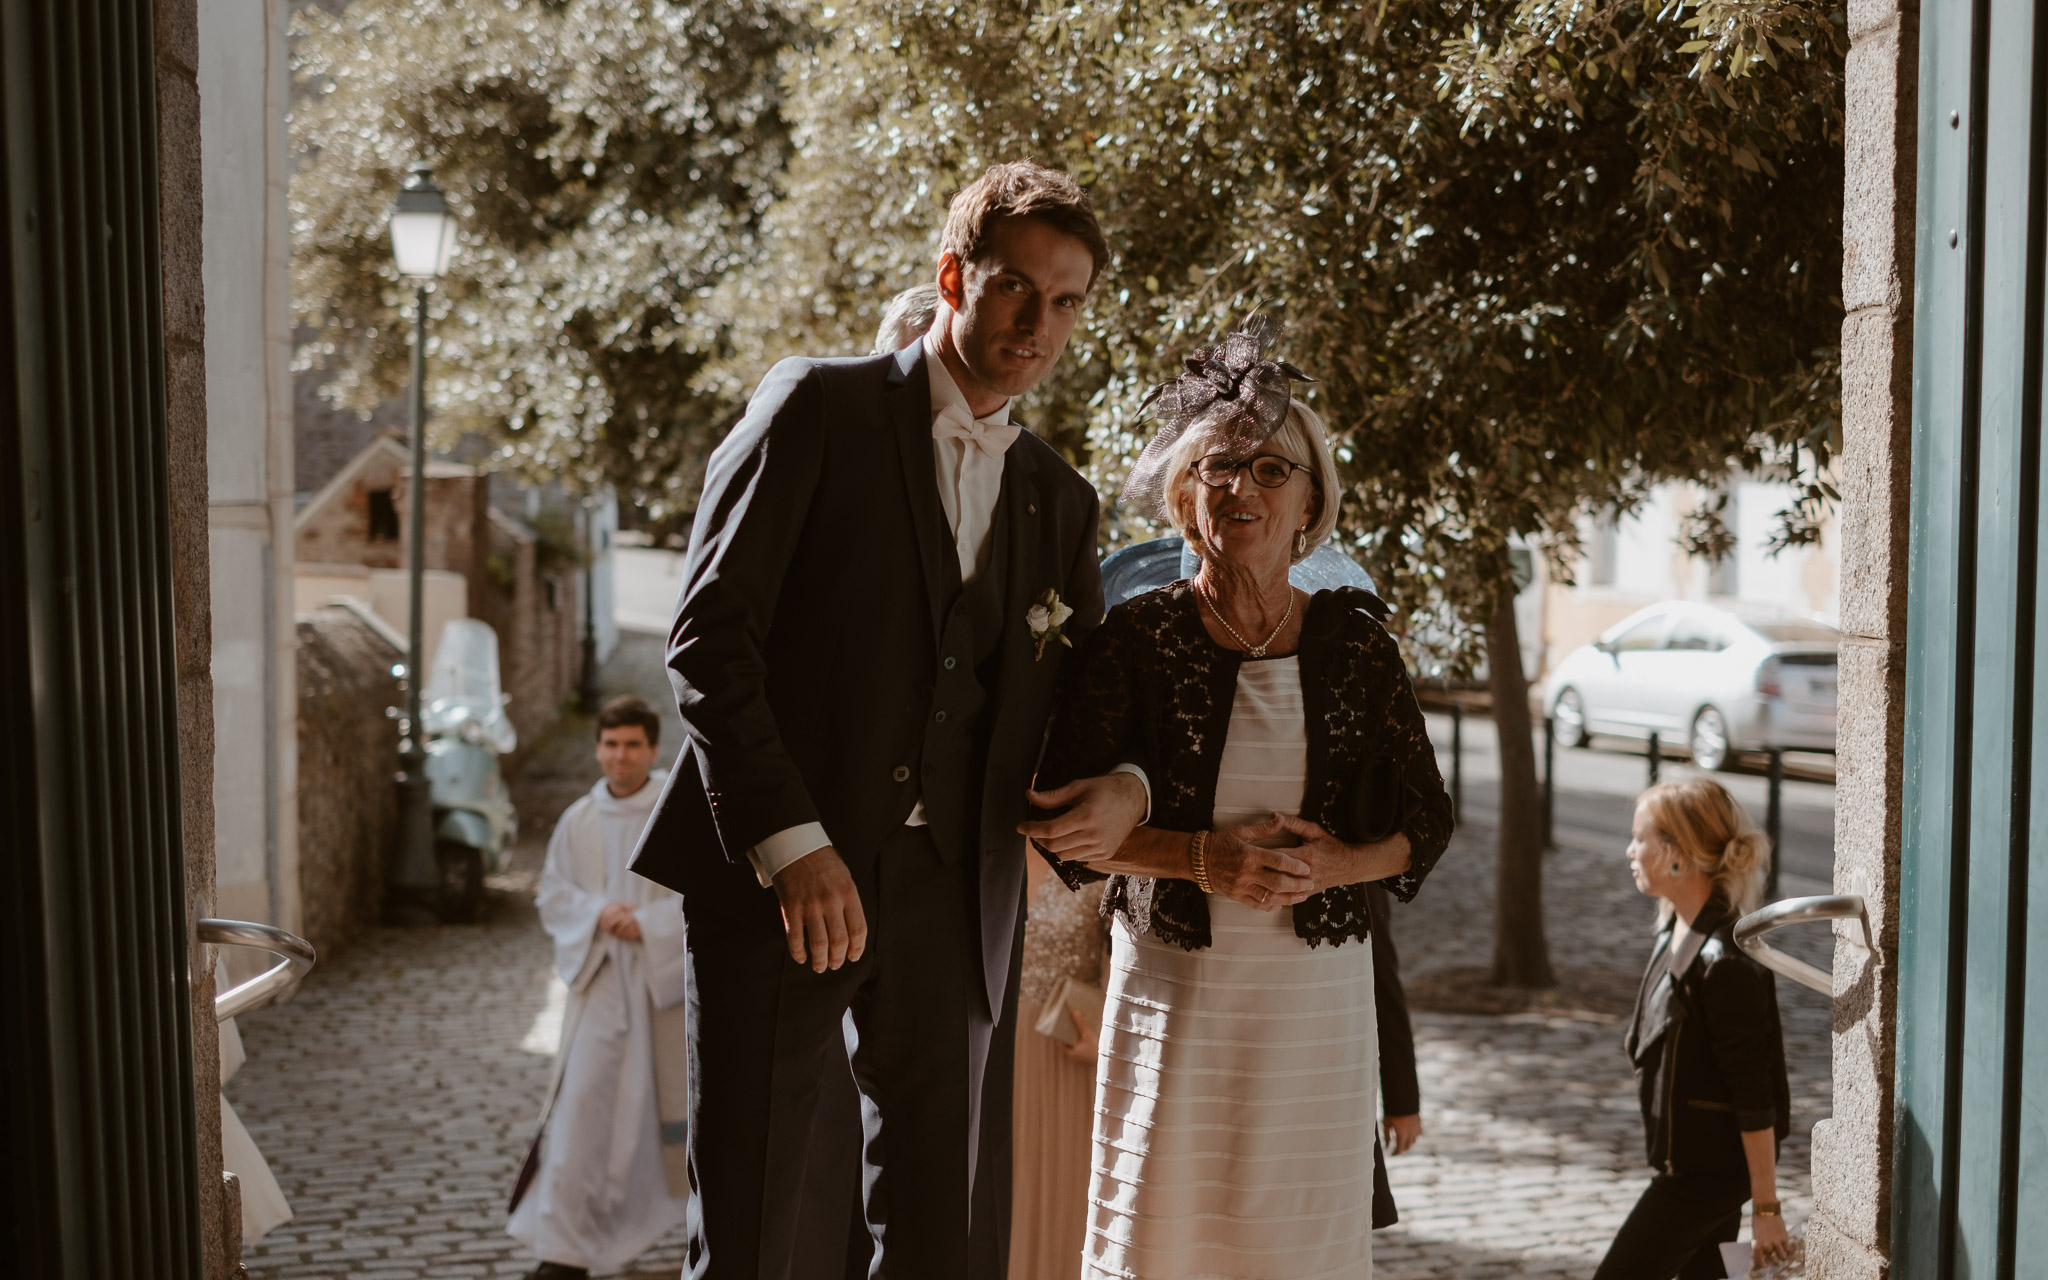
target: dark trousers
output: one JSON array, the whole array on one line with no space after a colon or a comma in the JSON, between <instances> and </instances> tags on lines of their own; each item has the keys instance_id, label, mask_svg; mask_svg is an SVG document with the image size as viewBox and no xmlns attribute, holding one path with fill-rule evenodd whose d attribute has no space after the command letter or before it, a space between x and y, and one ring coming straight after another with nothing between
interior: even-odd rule
<instances>
[{"instance_id":1,"label":"dark trousers","mask_svg":"<svg viewBox=\"0 0 2048 1280\"><path fill-rule=\"evenodd\" d=\"M1006 1258L1008 1195L994 1196L989 1143L969 1141L976 1114L976 1069L985 1053L1008 1119L1009 1045L990 1046L993 1029L982 991L977 885L971 856L950 866L939 858L927 827L893 833L870 870L855 878L871 933L863 959L822 975L790 960L777 917L767 912L745 918L686 907L692 1055L691 1158L698 1200L685 1274L695 1280L811 1280L830 1236L846 1239L845 1203L834 1190L846 1145L845 1110L831 1098L850 1061L861 1097L863 1200L873 1255L868 1274L891 1280L1002 1275L998 1258ZM1005 1122L1000 1156L1009 1159Z\"/></svg>"},{"instance_id":2,"label":"dark trousers","mask_svg":"<svg viewBox=\"0 0 2048 1280\"><path fill-rule=\"evenodd\" d=\"M1721 1280L1726 1274L1717 1245L1738 1239L1742 1207L1751 1195L1747 1173L1655 1175L1613 1241L1593 1280Z\"/></svg>"}]
</instances>

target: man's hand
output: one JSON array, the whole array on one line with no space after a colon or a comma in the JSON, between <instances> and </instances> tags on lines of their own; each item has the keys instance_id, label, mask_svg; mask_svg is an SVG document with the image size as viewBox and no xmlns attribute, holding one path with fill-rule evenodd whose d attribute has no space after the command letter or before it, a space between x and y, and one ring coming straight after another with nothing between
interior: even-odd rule
<instances>
[{"instance_id":1,"label":"man's hand","mask_svg":"<svg viewBox=\"0 0 2048 1280\"><path fill-rule=\"evenodd\" d=\"M779 871L772 883L779 900L789 951L795 963L807 964L816 974L838 969L849 961L858 961L864 953L868 929L855 885L846 866L833 847L826 846L807 854Z\"/></svg>"},{"instance_id":2,"label":"man's hand","mask_svg":"<svg viewBox=\"0 0 2048 1280\"><path fill-rule=\"evenodd\" d=\"M1063 861L1091 862L1106 859L1115 854L1146 816L1146 792L1140 780L1126 771L1078 780L1053 791L1027 790L1026 797L1033 805L1048 809L1073 806L1055 818L1021 823L1017 830Z\"/></svg>"},{"instance_id":3,"label":"man's hand","mask_svg":"<svg viewBox=\"0 0 2048 1280\"><path fill-rule=\"evenodd\" d=\"M640 941L641 934L634 908L626 903L609 902L601 910L597 922L600 929L626 941Z\"/></svg>"},{"instance_id":4,"label":"man's hand","mask_svg":"<svg viewBox=\"0 0 2048 1280\"><path fill-rule=\"evenodd\" d=\"M1385 1117L1383 1125L1383 1144L1390 1155L1401 1155L1411 1148L1424 1132L1419 1114L1415 1115Z\"/></svg>"}]
</instances>

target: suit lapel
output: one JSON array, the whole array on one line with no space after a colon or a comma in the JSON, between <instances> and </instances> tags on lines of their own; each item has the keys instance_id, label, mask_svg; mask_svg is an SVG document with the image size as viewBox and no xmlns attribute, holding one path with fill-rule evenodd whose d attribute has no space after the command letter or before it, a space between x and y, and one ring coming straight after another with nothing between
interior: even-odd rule
<instances>
[{"instance_id":1,"label":"suit lapel","mask_svg":"<svg viewBox=\"0 0 2048 1280\"><path fill-rule=\"evenodd\" d=\"M1004 512L1008 523L1008 557L1006 566L1005 619L1021 619L1031 600L1046 585L1037 581L1045 516L1039 488L1038 460L1028 442L1021 437L1005 455L1003 477L998 509Z\"/></svg>"},{"instance_id":2,"label":"suit lapel","mask_svg":"<svg viewBox=\"0 0 2048 1280\"><path fill-rule=\"evenodd\" d=\"M996 515L1008 524L1000 655L1001 671L992 712L993 742L999 742L1005 729L1004 714L1018 690L1020 680L1035 664L1034 643L1023 623L1026 612L1045 587L1059 585L1047 579L1042 562L1050 513L1042 493L1039 460L1030 441L1021 438L1005 453L1003 478Z\"/></svg>"},{"instance_id":3,"label":"suit lapel","mask_svg":"<svg viewBox=\"0 0 2048 1280\"><path fill-rule=\"evenodd\" d=\"M884 394L884 407L896 437L912 519L915 526L934 642L939 640L947 603L941 555L954 554L952 539L943 533L932 440L929 379L923 342L917 342L899 352Z\"/></svg>"}]
</instances>

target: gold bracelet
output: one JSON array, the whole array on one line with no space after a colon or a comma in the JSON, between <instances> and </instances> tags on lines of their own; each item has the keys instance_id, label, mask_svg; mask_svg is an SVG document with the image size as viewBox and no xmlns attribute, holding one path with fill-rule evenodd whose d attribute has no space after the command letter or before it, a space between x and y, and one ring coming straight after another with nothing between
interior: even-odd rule
<instances>
[{"instance_id":1,"label":"gold bracelet","mask_svg":"<svg viewBox=\"0 0 2048 1280\"><path fill-rule=\"evenodd\" d=\"M1205 848L1209 832L1203 829L1192 836L1189 851L1189 860L1194 880L1200 890L1205 894L1212 892L1207 874Z\"/></svg>"},{"instance_id":2,"label":"gold bracelet","mask_svg":"<svg viewBox=\"0 0 2048 1280\"><path fill-rule=\"evenodd\" d=\"M1780 1204L1776 1199L1769 1201L1753 1201L1753 1216L1781 1217Z\"/></svg>"}]
</instances>

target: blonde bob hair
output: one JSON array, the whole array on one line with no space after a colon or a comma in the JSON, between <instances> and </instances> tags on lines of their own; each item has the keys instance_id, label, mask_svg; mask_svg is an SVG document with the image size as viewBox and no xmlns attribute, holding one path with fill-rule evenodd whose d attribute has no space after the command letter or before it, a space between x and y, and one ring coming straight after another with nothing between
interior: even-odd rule
<instances>
[{"instance_id":1,"label":"blonde bob hair","mask_svg":"<svg viewBox=\"0 0 2048 1280\"><path fill-rule=\"evenodd\" d=\"M1307 467L1314 493L1304 549L1291 560L1298 564L1329 538L1337 523L1342 493L1341 483L1322 419L1299 400L1291 404L1284 419L1262 450L1279 454ZM1199 483L1192 470L1195 463L1213 448L1215 433L1202 424L1189 429L1175 444L1165 466L1164 514L1170 525L1200 554L1202 547L1195 515L1195 486Z\"/></svg>"},{"instance_id":2,"label":"blonde bob hair","mask_svg":"<svg viewBox=\"0 0 2048 1280\"><path fill-rule=\"evenodd\" d=\"M1670 846L1674 855L1711 880L1717 892L1740 914L1754 910L1760 903L1770 851L1769 840L1756 827L1745 809L1719 782L1704 776L1650 786L1638 799L1656 830ZM1660 910L1660 922L1672 912L1668 900Z\"/></svg>"}]
</instances>

